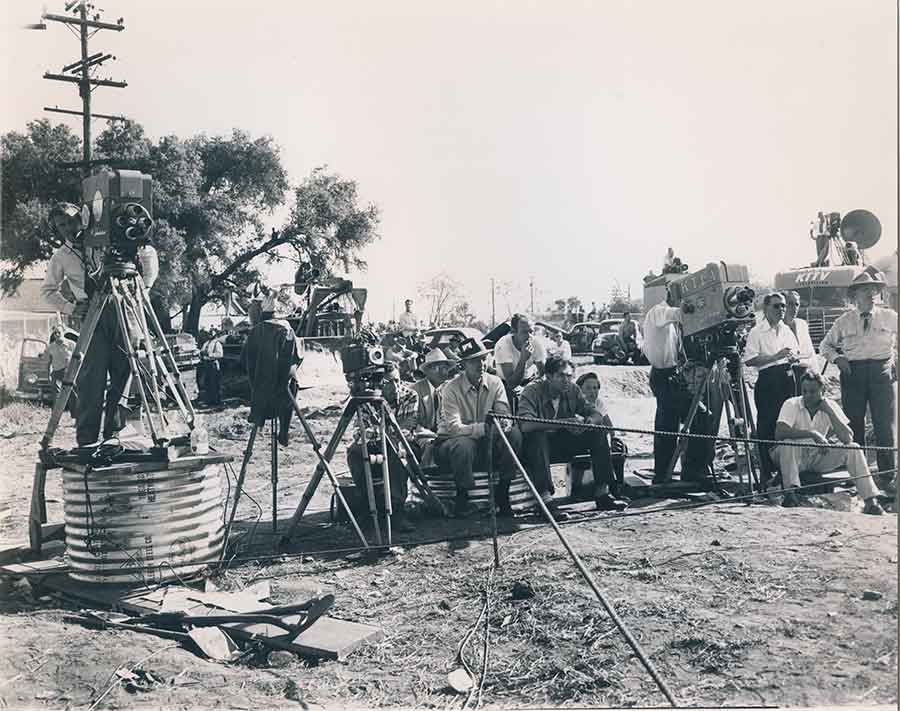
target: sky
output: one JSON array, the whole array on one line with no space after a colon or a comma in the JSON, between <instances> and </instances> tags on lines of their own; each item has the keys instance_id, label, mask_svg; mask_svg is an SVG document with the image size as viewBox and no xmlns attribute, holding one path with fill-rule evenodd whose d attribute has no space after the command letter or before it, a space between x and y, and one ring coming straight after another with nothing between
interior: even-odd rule
<instances>
[{"instance_id":1,"label":"sky","mask_svg":"<svg viewBox=\"0 0 900 711\"><path fill-rule=\"evenodd\" d=\"M369 318L386 319L431 276L443 271L462 283L476 314L491 319L491 278L499 285L495 301L497 319L529 306L532 279L537 310L567 295L604 303L614 285L640 296L643 274L659 269L669 246L694 270L713 260L747 265L757 279L769 282L777 271L807 264L815 257L808 226L819 211L872 210L880 219L884 232L870 259L895 251L898 225L897 6L893 0L769 0L754 3L713 0L613 0L538 2L308 1L102 0L105 21L124 17L125 32L98 32L89 47L117 55L100 76L129 82L128 89L97 89L93 109L139 120L151 137L230 134L234 127L275 138L292 181L298 182L320 164L359 183L361 198L382 208L381 240L364 251L369 270L350 277L369 290ZM40 79L80 56L77 40L58 22L39 33L21 27L38 20L43 2L6 0L3 5L0 131L23 130L28 121L45 115L80 132L80 119L42 112L43 105L80 108L76 87ZM62 13L61 1L47 3L48 12ZM284 269L272 278L290 279Z\"/></svg>"}]
</instances>

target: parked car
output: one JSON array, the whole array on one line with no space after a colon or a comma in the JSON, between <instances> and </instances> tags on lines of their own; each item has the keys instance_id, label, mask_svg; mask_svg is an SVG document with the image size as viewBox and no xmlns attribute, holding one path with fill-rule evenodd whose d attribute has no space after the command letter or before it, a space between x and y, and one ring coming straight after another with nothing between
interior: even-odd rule
<instances>
[{"instance_id":1,"label":"parked car","mask_svg":"<svg viewBox=\"0 0 900 711\"><path fill-rule=\"evenodd\" d=\"M623 319L607 319L600 323L598 333L592 344L593 359L595 364L610 364L614 365L626 363L628 359L627 355L618 336L618 331Z\"/></svg>"},{"instance_id":2,"label":"parked car","mask_svg":"<svg viewBox=\"0 0 900 711\"><path fill-rule=\"evenodd\" d=\"M451 341L455 338L461 341L470 338L474 337L484 340L484 334L477 329L468 327L448 327L444 328L431 329L425 332L425 345L428 350L438 347L443 348L450 345Z\"/></svg>"},{"instance_id":3,"label":"parked car","mask_svg":"<svg viewBox=\"0 0 900 711\"><path fill-rule=\"evenodd\" d=\"M47 342L40 339L26 337L21 341L16 396L21 399L36 400L42 402L52 402L55 395L55 390L50 379L50 356L47 350Z\"/></svg>"},{"instance_id":4,"label":"parked car","mask_svg":"<svg viewBox=\"0 0 900 711\"><path fill-rule=\"evenodd\" d=\"M18 398L50 403L54 401L56 393L50 378L50 357L47 350L48 342L34 338L24 338L20 348L18 382L16 394ZM194 337L189 334L178 334L166 334L165 338L173 352L173 356L188 397L193 400L197 397L196 367L201 361ZM130 396L134 398L139 396L134 382Z\"/></svg>"},{"instance_id":5,"label":"parked car","mask_svg":"<svg viewBox=\"0 0 900 711\"><path fill-rule=\"evenodd\" d=\"M586 355L591 355L593 352L592 347L595 340L602 333L601 325L606 322L588 321L576 323L564 336L571 346L573 356Z\"/></svg>"}]
</instances>

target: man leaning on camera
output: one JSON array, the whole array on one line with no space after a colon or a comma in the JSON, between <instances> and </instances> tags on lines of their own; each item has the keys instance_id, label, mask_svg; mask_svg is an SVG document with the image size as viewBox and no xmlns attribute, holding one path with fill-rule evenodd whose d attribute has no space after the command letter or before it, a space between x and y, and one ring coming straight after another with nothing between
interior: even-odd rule
<instances>
[{"instance_id":1,"label":"man leaning on camera","mask_svg":"<svg viewBox=\"0 0 900 711\"><path fill-rule=\"evenodd\" d=\"M76 401L76 442L79 447L97 442L103 420L103 439L110 438L124 426L117 408L131 372L119 327L114 303L109 301L98 322L75 383ZM79 209L71 203L59 203L51 209L49 220L51 229L64 243L52 253L41 290L44 301L67 317L72 327L79 329L88 309L89 300L102 279L103 249L86 247ZM151 288L159 273L157 251L147 244L137 249L137 265L147 289Z\"/></svg>"}]
</instances>

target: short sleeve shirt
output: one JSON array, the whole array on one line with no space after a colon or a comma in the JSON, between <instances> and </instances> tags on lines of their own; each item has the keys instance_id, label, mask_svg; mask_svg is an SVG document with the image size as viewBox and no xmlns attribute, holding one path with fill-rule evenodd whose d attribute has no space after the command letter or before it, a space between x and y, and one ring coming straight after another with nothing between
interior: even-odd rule
<instances>
[{"instance_id":1,"label":"short sleeve shirt","mask_svg":"<svg viewBox=\"0 0 900 711\"><path fill-rule=\"evenodd\" d=\"M515 368L519 361L521 352L515 345L512 334L508 334L497 341L494 351L494 357L497 365L508 364ZM540 338L533 338L533 354L527 361L524 373L524 379L532 378L537 372L536 363L544 363L546 359L546 352ZM502 368L498 370L502 378Z\"/></svg>"},{"instance_id":2,"label":"short sleeve shirt","mask_svg":"<svg viewBox=\"0 0 900 711\"><path fill-rule=\"evenodd\" d=\"M784 403L778 417L778 421L798 429L815 431L824 436L828 435L831 429L831 419L821 408L816 412L815 416L811 418L808 411L804 405L802 395L787 399ZM839 406L833 401L829 399L829 403L838 420L849 427L849 420Z\"/></svg>"}]
</instances>

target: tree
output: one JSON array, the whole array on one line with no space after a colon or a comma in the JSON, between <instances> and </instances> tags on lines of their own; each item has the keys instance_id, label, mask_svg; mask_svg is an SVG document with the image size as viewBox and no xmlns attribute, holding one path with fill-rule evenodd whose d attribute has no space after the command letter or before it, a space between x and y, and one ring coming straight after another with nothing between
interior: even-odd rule
<instances>
[{"instance_id":1,"label":"tree","mask_svg":"<svg viewBox=\"0 0 900 711\"><path fill-rule=\"evenodd\" d=\"M358 206L357 184L318 168L291 191L278 147L270 136L255 138L237 129L228 137L199 135L186 139L168 135L153 143L135 121L116 122L97 137L95 152L99 159L107 158L118 167L140 170L153 176L154 217L157 224L153 241L160 253L161 275L154 289L169 309L184 304L183 328L197 334L202 306L211 301L222 300L230 290L246 291L259 274L256 264L288 258L286 252L309 261L326 275L338 267L366 266L358 252L377 237L379 214L376 205ZM4 272L4 285L19 280L25 267L48 257L53 247L48 235L35 229L54 199L76 200L81 186L75 170L68 182L44 178L16 183L9 202L4 184L4 255L13 266ZM66 141L66 131L54 129L46 121L29 124L30 137L8 134L3 139L3 173L46 162L53 154L64 154L77 161L80 144ZM288 194L294 199L288 220L278 231L263 227L276 208L283 205ZM8 206L14 219L5 219Z\"/></svg>"},{"instance_id":2,"label":"tree","mask_svg":"<svg viewBox=\"0 0 900 711\"><path fill-rule=\"evenodd\" d=\"M439 326L444 323L458 306L462 298L462 289L460 284L445 272L442 272L419 284L417 296L420 302L427 304L428 311L427 322Z\"/></svg>"},{"instance_id":3,"label":"tree","mask_svg":"<svg viewBox=\"0 0 900 711\"><path fill-rule=\"evenodd\" d=\"M6 294L14 293L23 279L24 273L29 266L47 259L59 242L50 231L46 218L52 203L59 201L80 202L80 177L78 171L59 167L59 162L79 160L81 152L81 139L64 125L52 126L47 119L28 122L26 133L10 132L0 138L0 174L2 178L2 209L0 213L0 257L7 262L0 274L0 290Z\"/></svg>"}]
</instances>

